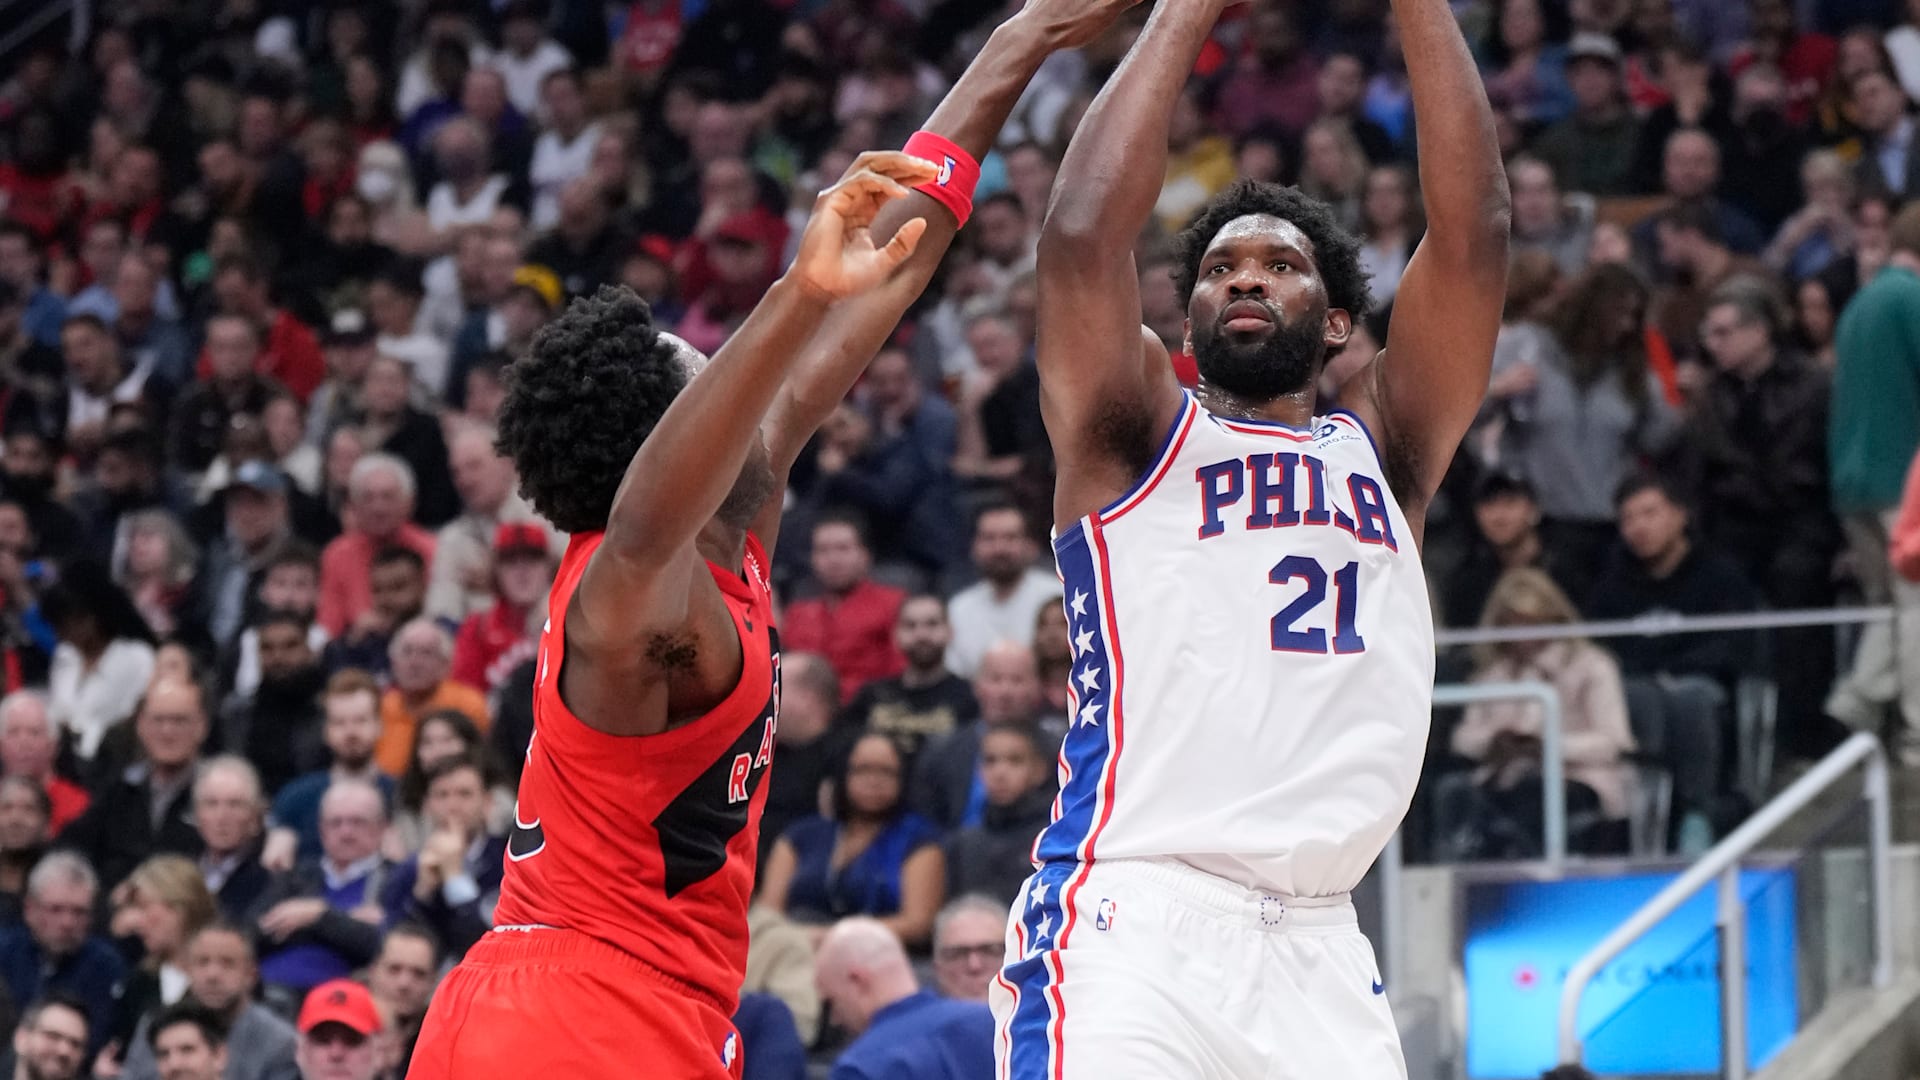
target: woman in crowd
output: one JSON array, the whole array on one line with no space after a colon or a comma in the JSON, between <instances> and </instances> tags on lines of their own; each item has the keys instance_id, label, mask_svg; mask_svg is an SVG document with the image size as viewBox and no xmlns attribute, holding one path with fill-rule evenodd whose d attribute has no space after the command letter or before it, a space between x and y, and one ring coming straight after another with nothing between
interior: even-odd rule
<instances>
[{"instance_id":1,"label":"woman in crowd","mask_svg":"<svg viewBox=\"0 0 1920 1080\"><path fill-rule=\"evenodd\" d=\"M1302 167L1299 186L1303 192L1327 202L1343 227L1357 231L1362 223L1362 205L1368 178L1367 160L1350 127L1342 120L1323 119L1312 124L1302 137Z\"/></svg>"},{"instance_id":2,"label":"woman in crowd","mask_svg":"<svg viewBox=\"0 0 1920 1080\"><path fill-rule=\"evenodd\" d=\"M1555 688L1562 703L1562 752L1567 768L1570 837L1583 834L1588 846L1619 848L1625 835L1616 825L1627 818L1627 777L1621 759L1634 748L1619 667L1607 652L1582 637L1504 643L1476 647L1472 684L1542 681ZM1541 799L1539 779L1543 714L1537 701L1482 701L1469 706L1450 739L1453 752L1476 763L1469 786L1442 784L1438 817L1442 823L1441 848L1452 859L1494 854L1516 855L1538 850ZM1488 600L1481 625L1494 629L1564 625L1580 619L1574 605L1544 571L1521 567L1503 574Z\"/></svg>"},{"instance_id":3,"label":"woman in crowd","mask_svg":"<svg viewBox=\"0 0 1920 1080\"><path fill-rule=\"evenodd\" d=\"M194 861L177 855L157 855L140 864L124 882L113 891L111 933L118 938L137 938L141 955L139 967L127 977L118 993L118 1007L111 1051L120 1057L141 1017L156 1009L179 1002L187 993L188 977L183 965L186 942L217 917L217 905Z\"/></svg>"},{"instance_id":4,"label":"woman in crowd","mask_svg":"<svg viewBox=\"0 0 1920 1080\"><path fill-rule=\"evenodd\" d=\"M1839 307L1829 281L1824 275L1807 278L1795 288L1793 338L1795 343L1819 369L1831 373L1836 363L1835 338Z\"/></svg>"},{"instance_id":5,"label":"woman in crowd","mask_svg":"<svg viewBox=\"0 0 1920 1080\"><path fill-rule=\"evenodd\" d=\"M1495 4L1489 32L1479 51L1489 96L1501 96L1512 103L1514 117L1523 131L1532 133L1572 111L1572 93L1566 78L1565 43L1568 29L1565 6L1540 0L1504 0Z\"/></svg>"},{"instance_id":6,"label":"woman in crowd","mask_svg":"<svg viewBox=\"0 0 1920 1080\"><path fill-rule=\"evenodd\" d=\"M938 826L905 809L901 757L890 737L872 732L856 741L833 784L831 817L813 817L795 823L776 841L761 880L761 902L802 922L826 924L849 915L870 915L883 921L910 949L925 947L945 889L945 866Z\"/></svg>"},{"instance_id":7,"label":"woman in crowd","mask_svg":"<svg viewBox=\"0 0 1920 1080\"><path fill-rule=\"evenodd\" d=\"M1809 154L1801 165L1801 180L1807 203L1784 221L1763 254L1765 266L1792 281L1803 281L1819 273L1835 260L1852 252L1854 243L1852 208L1854 186L1851 167L1836 151L1822 150Z\"/></svg>"},{"instance_id":8,"label":"woman in crowd","mask_svg":"<svg viewBox=\"0 0 1920 1080\"><path fill-rule=\"evenodd\" d=\"M440 710L425 716L417 727L411 757L396 792L398 806L382 848L389 857L401 862L419 850L430 830L422 814L428 786L428 774L441 762L464 757L482 758L490 753L488 742L470 717L456 710ZM513 820L514 792L498 784L491 789L487 823L490 833L503 835ZM497 771L489 767L489 775Z\"/></svg>"},{"instance_id":9,"label":"woman in crowd","mask_svg":"<svg viewBox=\"0 0 1920 1080\"><path fill-rule=\"evenodd\" d=\"M194 597L192 586L198 563L198 550L176 517L165 509L139 511L126 517L127 542L115 575L150 628L159 636L171 635L182 629L187 606Z\"/></svg>"},{"instance_id":10,"label":"woman in crowd","mask_svg":"<svg viewBox=\"0 0 1920 1080\"><path fill-rule=\"evenodd\" d=\"M1361 213L1363 244L1360 251L1361 266L1371 277L1371 291L1377 309L1384 310L1390 307L1409 259L1424 230L1414 175L1405 165L1392 164L1375 167L1367 174Z\"/></svg>"},{"instance_id":11,"label":"woman in crowd","mask_svg":"<svg viewBox=\"0 0 1920 1080\"><path fill-rule=\"evenodd\" d=\"M71 563L41 597L41 613L58 638L49 679L49 713L72 738L74 752L82 762L91 763L109 729L131 716L149 683L155 667L155 636L130 598L96 562Z\"/></svg>"},{"instance_id":12,"label":"woman in crowd","mask_svg":"<svg viewBox=\"0 0 1920 1080\"><path fill-rule=\"evenodd\" d=\"M45 787L26 776L9 775L0 778L0 924L17 925L21 922L23 900L27 879L50 843L51 800Z\"/></svg>"},{"instance_id":13,"label":"woman in crowd","mask_svg":"<svg viewBox=\"0 0 1920 1080\"><path fill-rule=\"evenodd\" d=\"M1639 275L1628 267L1609 264L1593 268L1576 281L1549 320L1550 333L1533 358L1497 352L1488 404L1503 421L1499 457L1521 471L1541 503L1544 542L1562 552L1565 565L1596 573L1603 550L1615 540L1613 493L1639 459L1668 450L1680 432L1679 415L1666 401L1662 384L1650 369L1645 324L1650 291ZM1590 579L1568 584L1584 590Z\"/></svg>"}]
</instances>

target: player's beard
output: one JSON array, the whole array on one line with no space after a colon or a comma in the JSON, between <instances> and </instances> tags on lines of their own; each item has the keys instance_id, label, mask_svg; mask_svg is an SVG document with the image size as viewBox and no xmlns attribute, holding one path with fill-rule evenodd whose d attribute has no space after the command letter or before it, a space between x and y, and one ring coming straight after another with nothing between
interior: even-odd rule
<instances>
[{"instance_id":1,"label":"player's beard","mask_svg":"<svg viewBox=\"0 0 1920 1080\"><path fill-rule=\"evenodd\" d=\"M1266 305L1273 319L1273 329L1262 338L1233 341L1224 329L1222 318L1194 325L1190 336L1197 371L1205 384L1247 402L1267 402L1310 386L1325 356L1325 308L1318 304L1289 323L1270 305Z\"/></svg>"}]
</instances>

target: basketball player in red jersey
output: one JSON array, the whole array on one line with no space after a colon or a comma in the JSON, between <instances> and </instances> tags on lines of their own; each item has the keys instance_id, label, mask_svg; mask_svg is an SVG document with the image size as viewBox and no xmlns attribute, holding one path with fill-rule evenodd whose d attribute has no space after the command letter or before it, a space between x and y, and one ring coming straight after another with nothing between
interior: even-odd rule
<instances>
[{"instance_id":1,"label":"basketball player in red jersey","mask_svg":"<svg viewBox=\"0 0 1920 1080\"><path fill-rule=\"evenodd\" d=\"M435 994L408 1075L424 1080L502 1076L715 1080L739 1075L739 1048L730 1021L746 962L746 921L765 772L772 759L779 693L778 648L766 578L788 468L925 286L960 223L950 198L931 194L932 166L899 154L870 154L817 202L793 266L712 361L652 324L646 305L622 289L577 302L537 338L530 356L512 368L499 433L533 505L573 538L552 589L535 690L536 730L523 776L495 927ZM963 156L982 157L1045 56L1089 41L1135 0L1032 0L997 31L923 129Z\"/></svg>"}]
</instances>

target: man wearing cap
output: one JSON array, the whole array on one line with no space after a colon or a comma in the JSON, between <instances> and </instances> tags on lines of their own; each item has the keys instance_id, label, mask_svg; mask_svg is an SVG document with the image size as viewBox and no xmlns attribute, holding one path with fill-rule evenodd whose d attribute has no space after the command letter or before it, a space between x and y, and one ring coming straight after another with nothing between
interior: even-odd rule
<instances>
[{"instance_id":1,"label":"man wearing cap","mask_svg":"<svg viewBox=\"0 0 1920 1080\"><path fill-rule=\"evenodd\" d=\"M208 626L216 645L223 649L231 645L246 623L258 575L294 541L289 515L286 477L276 467L264 461L252 460L241 463L221 495L225 529L208 547L199 586L208 616Z\"/></svg>"},{"instance_id":2,"label":"man wearing cap","mask_svg":"<svg viewBox=\"0 0 1920 1080\"><path fill-rule=\"evenodd\" d=\"M564 550L566 539L546 525L517 492L518 478L510 460L497 452L494 428L475 424L455 427L448 440L450 473L464 511L438 531L425 608L428 613L456 626L493 603L492 553L503 525L536 523L548 536L546 548L557 557Z\"/></svg>"},{"instance_id":3,"label":"man wearing cap","mask_svg":"<svg viewBox=\"0 0 1920 1080\"><path fill-rule=\"evenodd\" d=\"M469 616L459 628L453 654L452 679L487 693L498 687L519 663L536 652L539 630L546 614L544 600L553 580L556 561L552 558L548 533L538 523L520 522L499 525L494 539L492 567L493 601L490 606Z\"/></svg>"},{"instance_id":4,"label":"man wearing cap","mask_svg":"<svg viewBox=\"0 0 1920 1080\"><path fill-rule=\"evenodd\" d=\"M1621 79L1622 52L1612 37L1592 31L1575 34L1568 44L1566 70L1575 105L1573 113L1549 127L1535 143L1535 154L1549 165L1567 189L1603 197L1631 194L1631 176L1640 125L1627 105Z\"/></svg>"},{"instance_id":5,"label":"man wearing cap","mask_svg":"<svg viewBox=\"0 0 1920 1080\"><path fill-rule=\"evenodd\" d=\"M349 979L337 979L317 986L308 995L296 1021L299 1038L296 1054L302 1080L373 1080L381 1065L377 1038L385 1026L369 989Z\"/></svg>"},{"instance_id":6,"label":"man wearing cap","mask_svg":"<svg viewBox=\"0 0 1920 1080\"><path fill-rule=\"evenodd\" d=\"M358 422L361 415L360 393L368 368L376 354L376 332L368 316L362 309L350 308L335 313L322 338L328 374L326 380L315 391L309 404L306 428L306 440L321 447L335 429Z\"/></svg>"}]
</instances>

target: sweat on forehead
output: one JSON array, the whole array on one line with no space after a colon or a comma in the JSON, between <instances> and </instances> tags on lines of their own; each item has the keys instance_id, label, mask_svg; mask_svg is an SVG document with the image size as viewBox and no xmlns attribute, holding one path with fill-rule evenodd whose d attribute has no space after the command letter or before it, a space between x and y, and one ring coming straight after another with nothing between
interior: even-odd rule
<instances>
[{"instance_id":1,"label":"sweat on forehead","mask_svg":"<svg viewBox=\"0 0 1920 1080\"><path fill-rule=\"evenodd\" d=\"M1233 219L1222 226L1210 241L1207 251L1214 252L1231 245L1269 244L1292 248L1308 258L1314 258L1314 246L1310 237L1291 221L1268 214L1248 214Z\"/></svg>"}]
</instances>

